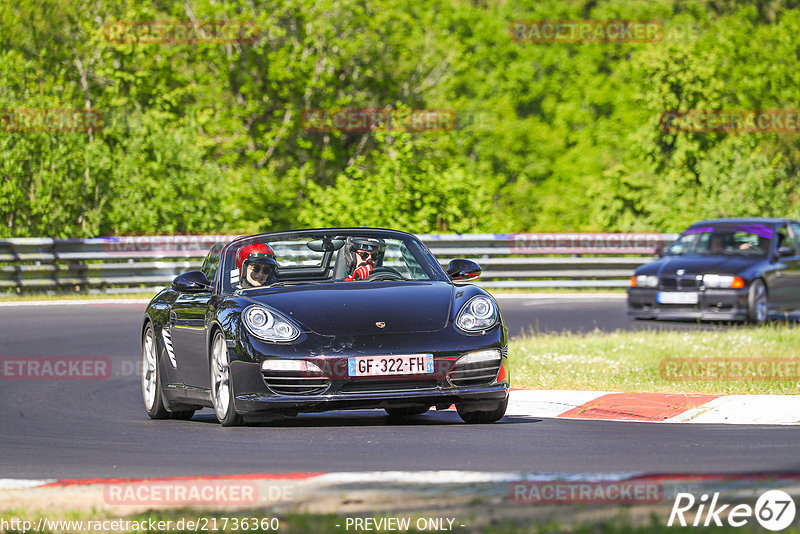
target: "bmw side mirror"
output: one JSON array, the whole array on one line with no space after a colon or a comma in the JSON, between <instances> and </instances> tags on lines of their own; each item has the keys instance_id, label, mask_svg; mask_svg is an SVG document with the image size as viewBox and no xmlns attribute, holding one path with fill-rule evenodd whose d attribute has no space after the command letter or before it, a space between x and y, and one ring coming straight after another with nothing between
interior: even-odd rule
<instances>
[{"instance_id":1,"label":"bmw side mirror","mask_svg":"<svg viewBox=\"0 0 800 534\"><path fill-rule=\"evenodd\" d=\"M202 271L191 271L180 275L173 280L172 285L173 289L180 292L192 292L209 291L211 288L211 283Z\"/></svg>"},{"instance_id":2,"label":"bmw side mirror","mask_svg":"<svg viewBox=\"0 0 800 534\"><path fill-rule=\"evenodd\" d=\"M778 248L777 255L779 257L786 257L795 256L796 252L795 248L788 246L783 246Z\"/></svg>"},{"instance_id":3,"label":"bmw side mirror","mask_svg":"<svg viewBox=\"0 0 800 534\"><path fill-rule=\"evenodd\" d=\"M448 277L453 281L460 281L473 279L479 277L482 271L480 266L476 262L465 259L455 259L450 262L447 271Z\"/></svg>"}]
</instances>

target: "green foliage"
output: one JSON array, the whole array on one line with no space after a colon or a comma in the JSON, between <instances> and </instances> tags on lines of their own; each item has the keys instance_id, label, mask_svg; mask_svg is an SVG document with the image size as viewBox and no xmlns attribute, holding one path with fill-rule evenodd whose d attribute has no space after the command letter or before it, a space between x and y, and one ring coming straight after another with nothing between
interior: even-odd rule
<instances>
[{"instance_id":1,"label":"green foliage","mask_svg":"<svg viewBox=\"0 0 800 534\"><path fill-rule=\"evenodd\" d=\"M306 226L345 225L389 226L414 232L605 231L676 231L698 218L745 215L800 216L800 143L795 133L665 133L658 124L665 110L792 109L800 102L800 75L796 68L800 14L793 0L761 0L748 4L718 0L469 2L465 0L377 0L263 1L197 0L177 4L107 0L24 0L8 5L0 22L0 109L92 108L102 111L106 127L92 132L0 132L0 232L6 236L85 236L132 233L255 232ZM659 43L517 43L509 37L509 21L538 19L651 19L663 21L665 36ZM303 125L303 111L330 108L454 109L458 127L447 132L308 132ZM112 21L251 20L259 30L254 43L111 43L102 28Z\"/></svg>"},{"instance_id":2,"label":"green foliage","mask_svg":"<svg viewBox=\"0 0 800 534\"><path fill-rule=\"evenodd\" d=\"M413 138L411 134L403 133L392 136L376 132L379 158L360 156L336 178L335 186L324 188L309 184L309 201L299 214L300 223L311 226L369 226L402 228L411 232L450 232L465 233L483 231L487 226L486 215L491 212L492 194L485 179L446 158L435 157L435 150L425 138Z\"/></svg>"}]
</instances>

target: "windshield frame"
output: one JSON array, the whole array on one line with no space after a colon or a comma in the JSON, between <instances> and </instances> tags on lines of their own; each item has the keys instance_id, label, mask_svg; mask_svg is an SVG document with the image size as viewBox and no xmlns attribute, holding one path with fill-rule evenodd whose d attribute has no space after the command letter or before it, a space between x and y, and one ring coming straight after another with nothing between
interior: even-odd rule
<instances>
[{"instance_id":1,"label":"windshield frame","mask_svg":"<svg viewBox=\"0 0 800 534\"><path fill-rule=\"evenodd\" d=\"M429 279L407 279L406 282L424 282L443 281L452 283L440 264L421 240L412 234L395 230L364 227L360 228L348 227L346 228L328 228L280 231L240 237L229 242L221 252L221 259L215 286L218 294L229 294L244 291L230 283L230 276L225 275L236 268L236 254L241 247L253 243L300 239L305 239L309 241L327 236L332 237L336 236L347 237L351 236L372 237L388 240L400 240L412 255ZM335 258L336 251L323 253L319 274L321 275L330 267ZM307 281L300 281L296 283L273 285L267 287L295 287L299 285L313 285L333 283L333 280ZM315 269L311 265L307 269Z\"/></svg>"},{"instance_id":2,"label":"windshield frame","mask_svg":"<svg viewBox=\"0 0 800 534\"><path fill-rule=\"evenodd\" d=\"M665 250L664 255L673 257L690 255L711 256L734 256L748 258L767 258L771 256L774 246L777 229L775 224L759 222L723 222L719 223L701 223L687 229ZM765 251L759 248L759 252L748 252L748 249L732 248L725 241L731 242L737 234L746 234L769 240ZM719 250L697 250L704 235L710 236L706 241L713 239L718 235L721 240ZM672 249L682 241L689 242L691 237L695 239L689 243L689 248L682 252L676 252ZM745 243L739 243L740 246Z\"/></svg>"}]
</instances>

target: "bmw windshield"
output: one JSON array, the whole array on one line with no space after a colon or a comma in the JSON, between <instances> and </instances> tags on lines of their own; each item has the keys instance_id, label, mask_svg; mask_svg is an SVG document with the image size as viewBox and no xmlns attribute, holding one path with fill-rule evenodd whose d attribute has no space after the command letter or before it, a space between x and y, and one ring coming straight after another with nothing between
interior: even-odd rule
<instances>
[{"instance_id":1,"label":"bmw windshield","mask_svg":"<svg viewBox=\"0 0 800 534\"><path fill-rule=\"evenodd\" d=\"M751 224L733 224L709 225L693 227L684 232L669 248L666 252L667 255L683 255L692 254L715 255L735 255L764 257L768 255L775 231L772 226L758 223Z\"/></svg>"}]
</instances>

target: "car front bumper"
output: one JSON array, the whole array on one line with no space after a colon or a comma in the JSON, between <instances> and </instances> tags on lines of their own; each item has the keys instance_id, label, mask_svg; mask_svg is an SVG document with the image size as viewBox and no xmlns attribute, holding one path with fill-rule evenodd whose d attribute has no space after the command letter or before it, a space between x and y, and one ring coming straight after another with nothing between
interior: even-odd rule
<instances>
[{"instance_id":1,"label":"car front bumper","mask_svg":"<svg viewBox=\"0 0 800 534\"><path fill-rule=\"evenodd\" d=\"M628 288L627 309L628 316L639 319L692 319L716 321L743 321L747 318L748 298L748 292L747 288L739 289L709 289L695 292L699 295L697 304L662 304L657 301L657 296L660 291L654 288Z\"/></svg>"},{"instance_id":2,"label":"car front bumper","mask_svg":"<svg viewBox=\"0 0 800 534\"><path fill-rule=\"evenodd\" d=\"M509 376L507 358L502 357L500 380L495 379L484 385L454 386L447 378L448 369L437 362L437 372L428 377L406 376L356 378L337 377L331 380L323 392L318 394L278 394L265 383L259 363L240 361L231 362L231 382L234 388L234 402L237 413L252 416L276 414L295 415L302 412L320 412L332 410L371 409L435 406L443 410L453 404L468 405L470 409L480 411L493 409L509 395Z\"/></svg>"}]
</instances>

